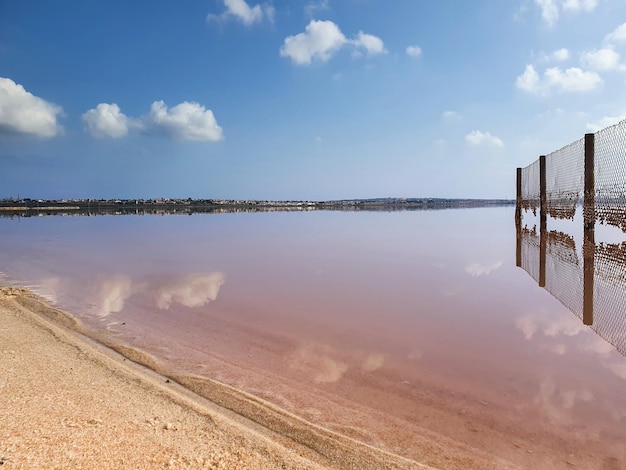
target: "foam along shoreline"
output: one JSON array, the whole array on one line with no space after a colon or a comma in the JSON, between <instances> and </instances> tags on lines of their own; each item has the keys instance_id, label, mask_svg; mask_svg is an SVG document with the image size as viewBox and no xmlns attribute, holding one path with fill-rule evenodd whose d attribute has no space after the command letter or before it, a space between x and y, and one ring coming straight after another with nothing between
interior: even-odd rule
<instances>
[{"instance_id":1,"label":"foam along shoreline","mask_svg":"<svg viewBox=\"0 0 626 470\"><path fill-rule=\"evenodd\" d=\"M7 468L49 468L58 466L85 467L97 463L99 468L161 468L165 467L188 468L405 468L425 469L431 467L379 450L311 424L251 395L220 383L198 377L168 378L156 372L159 368L154 359L135 350L93 339L79 322L69 315L50 306L25 288L0 287L0 370L5 371L0 378L0 398L6 406L0 407L0 458Z\"/></svg>"}]
</instances>

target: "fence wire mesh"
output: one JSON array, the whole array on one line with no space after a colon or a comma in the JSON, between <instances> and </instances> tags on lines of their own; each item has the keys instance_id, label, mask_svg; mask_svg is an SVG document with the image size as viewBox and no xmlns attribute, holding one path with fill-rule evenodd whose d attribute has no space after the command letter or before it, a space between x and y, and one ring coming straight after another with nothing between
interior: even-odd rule
<instances>
[{"instance_id":1,"label":"fence wire mesh","mask_svg":"<svg viewBox=\"0 0 626 470\"><path fill-rule=\"evenodd\" d=\"M618 227L626 232L626 120L615 125L599 131L595 135L595 159L594 163L595 183L595 218L600 222Z\"/></svg>"},{"instance_id":2,"label":"fence wire mesh","mask_svg":"<svg viewBox=\"0 0 626 470\"><path fill-rule=\"evenodd\" d=\"M619 244L601 244L595 247L594 300L594 316L592 329L603 338L617 348L621 354L626 355L626 303L626 242Z\"/></svg>"},{"instance_id":3,"label":"fence wire mesh","mask_svg":"<svg viewBox=\"0 0 626 470\"><path fill-rule=\"evenodd\" d=\"M578 255L574 239L570 236L561 232L551 231L547 235L546 262L546 290L574 314L582 320L583 314L583 267Z\"/></svg>"},{"instance_id":4,"label":"fence wire mesh","mask_svg":"<svg viewBox=\"0 0 626 470\"><path fill-rule=\"evenodd\" d=\"M626 233L626 120L619 123L578 140L550 154L545 157L545 174L539 159L521 171L518 205L522 210L542 208L542 224L546 223L544 216L549 215L553 218L573 218L579 203L583 202L585 238L581 255L576 249L575 241L571 236L556 231L537 233L535 226L532 230L524 228L518 234L519 265L536 281L543 284L552 295L600 336L626 356L626 241L619 244L593 244L594 222L616 226ZM586 155L593 158L593 165L585 161ZM541 191L544 177L545 193ZM515 223L521 228L521 219Z\"/></svg>"},{"instance_id":5,"label":"fence wire mesh","mask_svg":"<svg viewBox=\"0 0 626 470\"><path fill-rule=\"evenodd\" d=\"M584 189L584 168L585 164L584 145L584 139L580 139L546 156L546 208L547 214L555 218L564 219L570 219L574 217L577 204L582 200Z\"/></svg>"},{"instance_id":6,"label":"fence wire mesh","mask_svg":"<svg viewBox=\"0 0 626 470\"><path fill-rule=\"evenodd\" d=\"M525 227L521 229L521 268L525 271L537 282L539 282L540 256L540 240L535 227L531 229Z\"/></svg>"},{"instance_id":7,"label":"fence wire mesh","mask_svg":"<svg viewBox=\"0 0 626 470\"><path fill-rule=\"evenodd\" d=\"M522 170L521 193L521 204L523 209L528 210L532 210L536 215L536 211L540 204L540 168L539 161L536 161Z\"/></svg>"}]
</instances>

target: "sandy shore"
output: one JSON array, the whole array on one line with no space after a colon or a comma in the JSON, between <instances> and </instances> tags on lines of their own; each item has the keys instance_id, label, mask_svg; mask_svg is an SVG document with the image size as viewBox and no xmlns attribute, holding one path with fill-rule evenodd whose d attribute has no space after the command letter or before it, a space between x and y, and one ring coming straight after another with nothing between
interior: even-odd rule
<instances>
[{"instance_id":1,"label":"sandy shore","mask_svg":"<svg viewBox=\"0 0 626 470\"><path fill-rule=\"evenodd\" d=\"M428 468L417 463L375 450L343 438L337 440L318 429L288 429L289 417L272 410L262 411L283 419L285 432L275 432L205 399L174 382L63 325L72 323L71 318L41 302L24 289L0 287L0 423L0 464L5 468L228 468L299 468ZM254 403L255 409L263 410L263 403Z\"/></svg>"}]
</instances>

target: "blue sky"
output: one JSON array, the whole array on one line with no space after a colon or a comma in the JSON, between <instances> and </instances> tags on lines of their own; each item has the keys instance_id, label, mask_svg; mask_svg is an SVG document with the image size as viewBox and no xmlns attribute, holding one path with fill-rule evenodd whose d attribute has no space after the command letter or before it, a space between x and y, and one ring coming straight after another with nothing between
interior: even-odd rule
<instances>
[{"instance_id":1,"label":"blue sky","mask_svg":"<svg viewBox=\"0 0 626 470\"><path fill-rule=\"evenodd\" d=\"M258 2L254 0L162 1L0 1L0 197L107 198L194 197L276 199L326 199L380 197L514 197L515 169L590 132L626 118L626 2L622 0L385 0L318 0Z\"/></svg>"}]
</instances>

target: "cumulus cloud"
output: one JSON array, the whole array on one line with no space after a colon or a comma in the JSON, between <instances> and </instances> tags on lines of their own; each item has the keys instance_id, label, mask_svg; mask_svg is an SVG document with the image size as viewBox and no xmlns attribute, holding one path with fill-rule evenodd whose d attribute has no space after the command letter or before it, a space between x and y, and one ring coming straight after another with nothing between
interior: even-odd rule
<instances>
[{"instance_id":1,"label":"cumulus cloud","mask_svg":"<svg viewBox=\"0 0 626 470\"><path fill-rule=\"evenodd\" d=\"M568 60L570 56L569 50L565 48L561 48L559 49L554 51L550 56L551 59L556 61L561 62Z\"/></svg>"},{"instance_id":2,"label":"cumulus cloud","mask_svg":"<svg viewBox=\"0 0 626 470\"><path fill-rule=\"evenodd\" d=\"M530 64L526 66L524 73L517 77L516 82L516 86L520 89L527 92L532 93L538 93L541 82L541 79L539 75L536 71L533 65Z\"/></svg>"},{"instance_id":3,"label":"cumulus cloud","mask_svg":"<svg viewBox=\"0 0 626 470\"><path fill-rule=\"evenodd\" d=\"M423 53L421 47L420 47L416 45L411 45L413 46L408 46L406 49L406 54L411 57L417 58L422 56Z\"/></svg>"},{"instance_id":4,"label":"cumulus cloud","mask_svg":"<svg viewBox=\"0 0 626 470\"><path fill-rule=\"evenodd\" d=\"M531 94L546 95L553 91L565 93L570 92L584 92L594 89L604 82L602 79L595 71L586 71L576 67L568 68L564 70L558 67L553 67L546 69L542 78L532 65L527 65L524 72L516 78L516 86L521 90Z\"/></svg>"},{"instance_id":5,"label":"cumulus cloud","mask_svg":"<svg viewBox=\"0 0 626 470\"><path fill-rule=\"evenodd\" d=\"M626 114L621 114L614 116L605 116L597 121L587 124L586 127L590 132L596 132L607 127L614 125L626 119Z\"/></svg>"},{"instance_id":6,"label":"cumulus cloud","mask_svg":"<svg viewBox=\"0 0 626 470\"><path fill-rule=\"evenodd\" d=\"M499 148L503 148L504 144L501 139L497 137L492 135L488 132L483 132L475 130L465 135L465 142L470 145L474 145L477 146L482 145Z\"/></svg>"},{"instance_id":7,"label":"cumulus cloud","mask_svg":"<svg viewBox=\"0 0 626 470\"><path fill-rule=\"evenodd\" d=\"M117 104L100 103L94 108L89 110L82 115L82 119L85 125L86 130L94 137L99 138L119 138L128 134L129 128L137 124L122 112Z\"/></svg>"},{"instance_id":8,"label":"cumulus cloud","mask_svg":"<svg viewBox=\"0 0 626 470\"><path fill-rule=\"evenodd\" d=\"M545 22L550 26L554 25L557 21L559 17L559 10L555 0L535 0L536 5L540 8L542 17Z\"/></svg>"},{"instance_id":9,"label":"cumulus cloud","mask_svg":"<svg viewBox=\"0 0 626 470\"><path fill-rule=\"evenodd\" d=\"M248 26L266 19L273 23L275 11L273 6L265 4L262 5L258 4L251 8L245 0L223 0L226 10L219 14L208 14L207 21L214 21L227 20L232 18Z\"/></svg>"},{"instance_id":10,"label":"cumulus cloud","mask_svg":"<svg viewBox=\"0 0 626 470\"><path fill-rule=\"evenodd\" d=\"M573 67L563 70L558 67L554 67L546 70L544 76L548 87L563 92L582 92L591 90L595 88L603 82L601 78L597 73L590 71L585 71L577 67Z\"/></svg>"},{"instance_id":11,"label":"cumulus cloud","mask_svg":"<svg viewBox=\"0 0 626 470\"><path fill-rule=\"evenodd\" d=\"M30 93L21 85L8 78L0 77L0 134L22 134L48 138L56 136L62 132L62 126L58 125L57 118L63 113L62 108Z\"/></svg>"},{"instance_id":12,"label":"cumulus cloud","mask_svg":"<svg viewBox=\"0 0 626 470\"><path fill-rule=\"evenodd\" d=\"M542 18L548 26L553 26L559 19L561 10L569 12L591 12L598 6L598 0L535 0L535 4L540 8Z\"/></svg>"},{"instance_id":13,"label":"cumulus cloud","mask_svg":"<svg viewBox=\"0 0 626 470\"><path fill-rule=\"evenodd\" d=\"M323 61L327 61L338 51L343 47L350 45L354 47L357 53L363 50L369 55L381 54L387 52L382 41L379 37L359 31L355 38L350 40L343 34L338 26L331 21L312 20L305 28L305 32L286 37L280 49L280 56L289 58L297 65L308 65L315 59Z\"/></svg>"},{"instance_id":14,"label":"cumulus cloud","mask_svg":"<svg viewBox=\"0 0 626 470\"><path fill-rule=\"evenodd\" d=\"M280 50L281 57L289 57L295 64L310 64L312 59L316 58L325 62L348 41L336 24L331 21L321 21L313 20L305 27L305 32L285 38L284 42Z\"/></svg>"},{"instance_id":15,"label":"cumulus cloud","mask_svg":"<svg viewBox=\"0 0 626 470\"><path fill-rule=\"evenodd\" d=\"M218 125L212 111L195 102L183 102L169 109L163 101L154 101L149 113L140 119L133 119L122 113L117 104L100 103L96 107L85 112L82 116L86 131L96 138L120 138L128 134L129 130L133 128L140 129L147 133L164 134L182 140L217 141L223 138L222 128Z\"/></svg>"},{"instance_id":16,"label":"cumulus cloud","mask_svg":"<svg viewBox=\"0 0 626 470\"><path fill-rule=\"evenodd\" d=\"M210 141L220 141L223 137L222 128L218 125L216 120L212 111L195 102L183 102L169 109L162 100L153 102L148 116L144 118L144 124L148 131L152 131L161 132L176 138L183 140Z\"/></svg>"},{"instance_id":17,"label":"cumulus cloud","mask_svg":"<svg viewBox=\"0 0 626 470\"><path fill-rule=\"evenodd\" d=\"M355 39L351 41L354 46L365 49L366 53L372 55L386 53L383 41L378 37L373 35L367 34L361 31L360 30Z\"/></svg>"},{"instance_id":18,"label":"cumulus cloud","mask_svg":"<svg viewBox=\"0 0 626 470\"><path fill-rule=\"evenodd\" d=\"M626 42L626 22L623 23L613 31L605 37L605 42L610 43L621 43Z\"/></svg>"},{"instance_id":19,"label":"cumulus cloud","mask_svg":"<svg viewBox=\"0 0 626 470\"><path fill-rule=\"evenodd\" d=\"M595 50L583 52L581 56L581 62L591 68L600 71L624 70L626 67L620 63L620 55L614 50L610 48L603 48Z\"/></svg>"}]
</instances>

